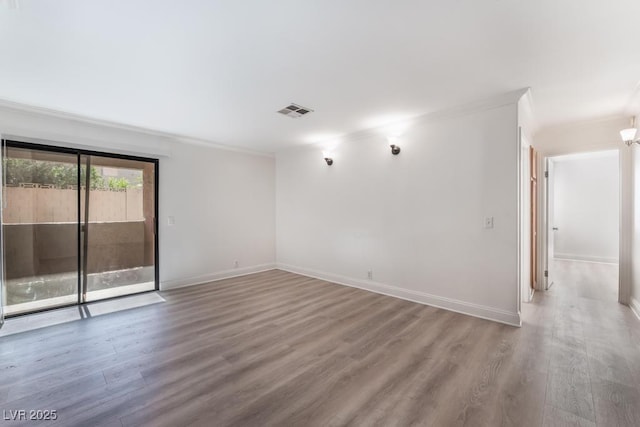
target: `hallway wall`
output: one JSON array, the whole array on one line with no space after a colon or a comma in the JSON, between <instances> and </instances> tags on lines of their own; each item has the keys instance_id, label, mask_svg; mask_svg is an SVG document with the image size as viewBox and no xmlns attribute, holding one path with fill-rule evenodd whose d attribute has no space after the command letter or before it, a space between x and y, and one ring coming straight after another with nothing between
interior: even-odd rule
<instances>
[{"instance_id":1,"label":"hallway wall","mask_svg":"<svg viewBox=\"0 0 640 427\"><path fill-rule=\"evenodd\" d=\"M632 248L633 246L632 281L630 300L630 305L640 319L640 146L634 144L633 148L634 182L634 210L633 233Z\"/></svg>"},{"instance_id":2,"label":"hallway wall","mask_svg":"<svg viewBox=\"0 0 640 427\"><path fill-rule=\"evenodd\" d=\"M617 263L619 251L619 159L617 150L589 154L554 158L554 226L559 229L554 233L555 243L555 258Z\"/></svg>"}]
</instances>

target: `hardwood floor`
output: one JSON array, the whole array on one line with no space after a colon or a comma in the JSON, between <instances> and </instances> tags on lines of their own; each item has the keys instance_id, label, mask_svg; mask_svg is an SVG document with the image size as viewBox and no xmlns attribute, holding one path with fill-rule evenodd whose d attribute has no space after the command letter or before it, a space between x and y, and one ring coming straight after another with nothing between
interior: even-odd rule
<instances>
[{"instance_id":1,"label":"hardwood floor","mask_svg":"<svg viewBox=\"0 0 640 427\"><path fill-rule=\"evenodd\" d=\"M586 263L561 266L556 284L547 293L537 293L533 304L525 304L523 328L516 328L276 270L162 293L167 302L0 338L0 407L5 410L57 409L58 419L40 425L125 426L377 425L490 426L640 425L640 323L628 309L597 293L598 281L612 279L604 266ZM34 424L15 421L3 421L8 425Z\"/></svg>"}]
</instances>

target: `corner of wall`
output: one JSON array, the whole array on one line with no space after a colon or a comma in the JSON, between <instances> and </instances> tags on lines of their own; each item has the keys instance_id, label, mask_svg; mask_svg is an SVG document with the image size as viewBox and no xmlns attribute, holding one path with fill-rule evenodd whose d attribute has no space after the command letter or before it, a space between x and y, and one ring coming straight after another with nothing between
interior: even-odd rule
<instances>
[{"instance_id":1,"label":"corner of wall","mask_svg":"<svg viewBox=\"0 0 640 427\"><path fill-rule=\"evenodd\" d=\"M247 267L214 272L207 274L185 278L163 281L160 282L160 290L164 291L172 289L202 284L219 281L225 279L272 270L276 268L275 263L266 263L264 264L256 265Z\"/></svg>"}]
</instances>

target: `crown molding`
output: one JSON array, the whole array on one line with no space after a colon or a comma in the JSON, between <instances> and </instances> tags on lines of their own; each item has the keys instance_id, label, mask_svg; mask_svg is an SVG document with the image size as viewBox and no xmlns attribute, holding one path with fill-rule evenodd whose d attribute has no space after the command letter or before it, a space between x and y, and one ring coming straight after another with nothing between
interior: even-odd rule
<instances>
[{"instance_id":1,"label":"crown molding","mask_svg":"<svg viewBox=\"0 0 640 427\"><path fill-rule=\"evenodd\" d=\"M107 129L123 131L162 139L172 143L181 143L247 154L266 157L274 157L273 153L226 145L213 141L172 133L164 132L142 127L125 124L107 120L99 119L73 113L27 104L5 99L0 99L0 115L4 112L23 113L35 118L52 118L79 123L95 127L97 129ZM31 135L22 135L28 137Z\"/></svg>"},{"instance_id":2,"label":"crown molding","mask_svg":"<svg viewBox=\"0 0 640 427\"><path fill-rule=\"evenodd\" d=\"M474 113L501 107L506 105L517 104L522 97L531 93L528 87L505 93L493 97L465 104L455 107L431 112L396 122L391 122L384 125L345 134L340 137L340 140L353 142L365 139L376 138L386 138L384 130L395 124L401 123L411 127L423 125L444 120L455 118ZM321 141L311 144L306 144L283 149L278 151L277 153L301 150L318 149L329 141Z\"/></svg>"}]
</instances>

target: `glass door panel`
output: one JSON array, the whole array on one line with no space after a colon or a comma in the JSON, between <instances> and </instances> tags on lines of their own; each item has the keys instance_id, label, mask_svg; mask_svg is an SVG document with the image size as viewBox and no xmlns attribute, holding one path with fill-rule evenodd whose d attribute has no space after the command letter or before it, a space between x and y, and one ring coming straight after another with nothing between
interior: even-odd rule
<instances>
[{"instance_id":1,"label":"glass door panel","mask_svg":"<svg viewBox=\"0 0 640 427\"><path fill-rule=\"evenodd\" d=\"M65 153L23 148L7 147L4 153L3 168L3 214L2 223L5 288L4 302L6 315L11 315L78 303L78 156L74 153Z\"/></svg>"},{"instance_id":2,"label":"glass door panel","mask_svg":"<svg viewBox=\"0 0 640 427\"><path fill-rule=\"evenodd\" d=\"M82 301L86 302L152 290L156 289L155 280L155 163L115 157L82 154L81 159L81 196L82 236L81 245L83 249L81 289Z\"/></svg>"},{"instance_id":3,"label":"glass door panel","mask_svg":"<svg viewBox=\"0 0 640 427\"><path fill-rule=\"evenodd\" d=\"M4 274L4 256L0 254L0 330L4 324L4 308L6 305L6 298ZM0 184L0 248L3 253L3 242L4 234L1 229L2 219L2 215L4 208L4 188L2 188L4 181L4 169L3 165L4 161L0 159L0 177L2 177ZM1 144L0 147L2 151L1 153L5 153L6 141L0 137Z\"/></svg>"},{"instance_id":4,"label":"glass door panel","mask_svg":"<svg viewBox=\"0 0 640 427\"><path fill-rule=\"evenodd\" d=\"M156 239L157 185L156 180L157 160L136 158L14 142L8 142L2 151L2 217L1 221L2 253L0 268L5 278L0 294L1 308L8 316L153 290L157 289L157 243Z\"/></svg>"}]
</instances>

